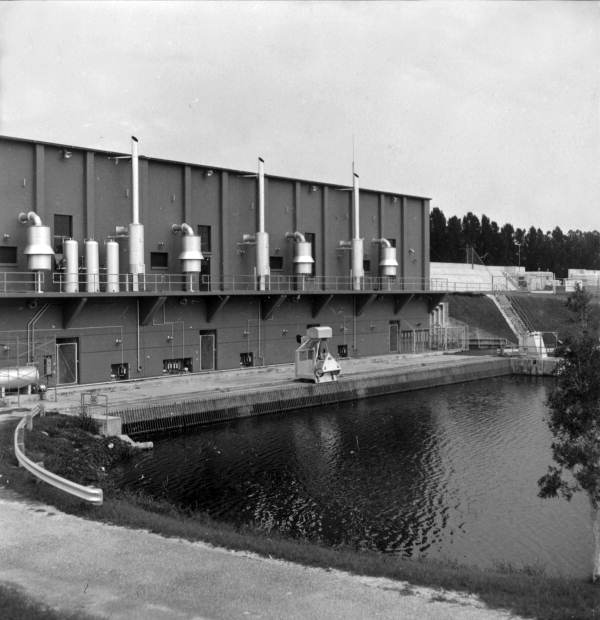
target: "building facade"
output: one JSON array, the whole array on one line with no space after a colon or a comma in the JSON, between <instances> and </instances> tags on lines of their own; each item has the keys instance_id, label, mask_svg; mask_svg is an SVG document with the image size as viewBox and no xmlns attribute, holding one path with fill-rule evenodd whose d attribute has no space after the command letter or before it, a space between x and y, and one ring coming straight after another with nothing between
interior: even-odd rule
<instances>
[{"instance_id":1,"label":"building facade","mask_svg":"<svg viewBox=\"0 0 600 620\"><path fill-rule=\"evenodd\" d=\"M0 143L0 368L36 367L48 385L142 378L174 372L190 372L291 362L300 337L311 325L328 325L334 329L330 349L339 356L360 356L421 350L428 346L429 314L441 298L429 282L429 198L359 189L357 176L352 187L264 175L261 160L255 173L137 156L137 141L128 155L3 137Z\"/></svg>"}]
</instances>

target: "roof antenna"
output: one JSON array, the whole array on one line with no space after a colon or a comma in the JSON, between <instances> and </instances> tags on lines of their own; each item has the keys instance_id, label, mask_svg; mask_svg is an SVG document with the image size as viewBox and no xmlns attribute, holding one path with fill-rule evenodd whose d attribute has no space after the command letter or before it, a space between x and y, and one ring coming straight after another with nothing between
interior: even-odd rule
<instances>
[{"instance_id":1,"label":"roof antenna","mask_svg":"<svg viewBox=\"0 0 600 620\"><path fill-rule=\"evenodd\" d=\"M353 176L355 173L355 136L353 132L352 137L352 170Z\"/></svg>"}]
</instances>

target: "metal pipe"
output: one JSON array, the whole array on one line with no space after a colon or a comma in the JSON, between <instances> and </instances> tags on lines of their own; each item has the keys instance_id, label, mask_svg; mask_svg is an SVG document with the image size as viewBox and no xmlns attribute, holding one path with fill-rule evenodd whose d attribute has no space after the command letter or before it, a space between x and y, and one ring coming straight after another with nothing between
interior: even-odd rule
<instances>
[{"instance_id":1,"label":"metal pipe","mask_svg":"<svg viewBox=\"0 0 600 620\"><path fill-rule=\"evenodd\" d=\"M301 243L306 243L306 240L304 235L300 232L296 231L297 232L286 232L285 237L287 239L293 239L298 242Z\"/></svg>"},{"instance_id":2,"label":"metal pipe","mask_svg":"<svg viewBox=\"0 0 600 620\"><path fill-rule=\"evenodd\" d=\"M359 214L359 177L357 173L353 171L353 236L351 244L352 277L353 287L354 290L361 290L361 281L364 275L363 262L363 241L360 237Z\"/></svg>"},{"instance_id":3,"label":"metal pipe","mask_svg":"<svg viewBox=\"0 0 600 620\"><path fill-rule=\"evenodd\" d=\"M136 137L132 135L131 139L132 159L132 223L139 224L139 194L138 190L139 182L139 172L138 141Z\"/></svg>"},{"instance_id":4,"label":"metal pipe","mask_svg":"<svg viewBox=\"0 0 600 620\"><path fill-rule=\"evenodd\" d=\"M23 212L19 213L18 219L21 224L31 223L34 226L42 226L42 221L39 215L35 211L31 211L27 213Z\"/></svg>"},{"instance_id":5,"label":"metal pipe","mask_svg":"<svg viewBox=\"0 0 600 620\"><path fill-rule=\"evenodd\" d=\"M372 241L373 244L379 244L383 246L388 248L392 247L390 241L385 238L378 238L380 239L373 238Z\"/></svg>"},{"instance_id":6,"label":"metal pipe","mask_svg":"<svg viewBox=\"0 0 600 620\"><path fill-rule=\"evenodd\" d=\"M181 224L174 224L170 227L173 233L181 233L184 235L193 236L194 232L191 226L185 222Z\"/></svg>"},{"instance_id":7,"label":"metal pipe","mask_svg":"<svg viewBox=\"0 0 600 620\"><path fill-rule=\"evenodd\" d=\"M265 229L264 165L264 160L259 157L258 162L258 230L255 236L256 246L256 266L258 278L258 284L259 290L266 290L267 278L270 274L269 261L269 236Z\"/></svg>"},{"instance_id":8,"label":"metal pipe","mask_svg":"<svg viewBox=\"0 0 600 620\"><path fill-rule=\"evenodd\" d=\"M359 177L357 173L353 172L353 239L360 239L359 210Z\"/></svg>"},{"instance_id":9,"label":"metal pipe","mask_svg":"<svg viewBox=\"0 0 600 620\"><path fill-rule=\"evenodd\" d=\"M258 232L265 232L265 212L264 189L264 161L260 156L258 159L258 226Z\"/></svg>"}]
</instances>

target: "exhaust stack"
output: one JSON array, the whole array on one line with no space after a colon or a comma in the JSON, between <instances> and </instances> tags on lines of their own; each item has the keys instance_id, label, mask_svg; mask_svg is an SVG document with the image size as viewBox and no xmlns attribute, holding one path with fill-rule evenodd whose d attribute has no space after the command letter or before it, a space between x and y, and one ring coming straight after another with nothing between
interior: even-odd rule
<instances>
[{"instance_id":1,"label":"exhaust stack","mask_svg":"<svg viewBox=\"0 0 600 620\"><path fill-rule=\"evenodd\" d=\"M22 212L18 215L18 219L21 224L31 224L27 232L27 244L23 253L27 256L28 269L35 272L35 280L36 292L42 293L43 271L52 271L52 262L54 254L50 241L50 227L43 225L41 219L37 213L31 211L27 213Z\"/></svg>"},{"instance_id":2,"label":"exhaust stack","mask_svg":"<svg viewBox=\"0 0 600 620\"><path fill-rule=\"evenodd\" d=\"M361 290L361 283L364 276L363 261L363 240L360 236L359 213L359 176L353 170L353 237L351 243L352 276L353 290Z\"/></svg>"},{"instance_id":3,"label":"exhaust stack","mask_svg":"<svg viewBox=\"0 0 600 620\"><path fill-rule=\"evenodd\" d=\"M294 274L302 276L311 275L314 262L312 255L312 244L306 240L303 234L297 231L292 233L287 232L284 238L295 241L294 248L294 256L293 260L294 266Z\"/></svg>"},{"instance_id":4,"label":"exhaust stack","mask_svg":"<svg viewBox=\"0 0 600 620\"><path fill-rule=\"evenodd\" d=\"M128 231L129 243L129 271L132 275L132 287L133 291L139 291L139 275L145 275L144 252L144 228L139 219L139 168L138 141L136 137L132 136L132 141L131 146L132 152L131 156L132 164L132 221L129 225Z\"/></svg>"},{"instance_id":5,"label":"exhaust stack","mask_svg":"<svg viewBox=\"0 0 600 620\"><path fill-rule=\"evenodd\" d=\"M182 271L186 276L186 282L183 290L193 291L194 274L201 274L201 262L203 258L201 251L201 241L200 236L195 234L191 226L186 223L174 224L171 227L172 234L181 233L182 237L182 250L178 257L181 262Z\"/></svg>"},{"instance_id":6,"label":"exhaust stack","mask_svg":"<svg viewBox=\"0 0 600 620\"><path fill-rule=\"evenodd\" d=\"M264 186L264 160L259 156L258 161L258 231L254 234L243 234L241 245L256 245L256 272L258 283L258 290L267 290L267 281L270 274L269 259L269 236L265 229L265 209Z\"/></svg>"},{"instance_id":7,"label":"exhaust stack","mask_svg":"<svg viewBox=\"0 0 600 620\"><path fill-rule=\"evenodd\" d=\"M380 250L379 273L381 277L395 277L397 273L398 262L396 256L396 251L388 239L382 238L380 239L373 239L371 243L380 245Z\"/></svg>"}]
</instances>

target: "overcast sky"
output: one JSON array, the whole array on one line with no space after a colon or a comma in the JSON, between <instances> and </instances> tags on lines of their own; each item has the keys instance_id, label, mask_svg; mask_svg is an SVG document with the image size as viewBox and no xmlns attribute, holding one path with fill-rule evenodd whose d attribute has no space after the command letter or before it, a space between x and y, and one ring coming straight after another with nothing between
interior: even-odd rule
<instances>
[{"instance_id":1,"label":"overcast sky","mask_svg":"<svg viewBox=\"0 0 600 620\"><path fill-rule=\"evenodd\" d=\"M139 137L141 155L254 171L258 154L264 158L267 173L350 185L354 135L356 167L363 187L426 196L448 216L471 212L522 227L600 230L600 5L596 2L384 2L380 3L344 2L115 2L0 2L0 134L109 150L128 151L130 135Z\"/></svg>"}]
</instances>

